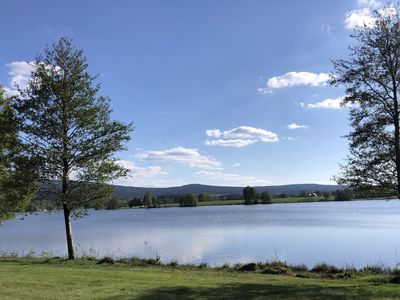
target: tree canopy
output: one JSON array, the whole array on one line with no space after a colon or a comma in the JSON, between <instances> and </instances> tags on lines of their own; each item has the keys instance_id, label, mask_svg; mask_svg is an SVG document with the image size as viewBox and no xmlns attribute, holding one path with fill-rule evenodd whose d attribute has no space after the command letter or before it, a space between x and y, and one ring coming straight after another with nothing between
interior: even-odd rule
<instances>
[{"instance_id":1,"label":"tree canopy","mask_svg":"<svg viewBox=\"0 0 400 300\"><path fill-rule=\"evenodd\" d=\"M23 149L18 135L19 125L14 108L12 106L12 99L6 96L5 91L0 85L0 221L13 217L15 212L22 211L26 208L30 201L37 191L38 186L36 174L34 165Z\"/></svg>"},{"instance_id":2,"label":"tree canopy","mask_svg":"<svg viewBox=\"0 0 400 300\"><path fill-rule=\"evenodd\" d=\"M62 203L64 212L69 258L75 258L70 219L72 213L77 213L83 206L107 199L112 191L107 183L114 179L126 175L127 170L119 164L114 154L125 149L124 143L129 140L133 125L115 121L110 118L111 111L108 97L99 96L100 84L95 83L97 76L90 75L88 71L88 65L82 51L75 48L71 39L64 37L36 57L28 87L20 92L16 107L22 123L21 128L22 132L25 137L24 144L39 161L39 175L42 181L46 182L47 191L57 196Z\"/></svg>"},{"instance_id":3,"label":"tree canopy","mask_svg":"<svg viewBox=\"0 0 400 300\"><path fill-rule=\"evenodd\" d=\"M348 58L334 61L334 72L332 78L332 84L346 87L346 95L343 100L342 105L349 107L352 130L347 136L350 143L350 153L346 162L342 167L342 172L336 177L337 183L355 187L366 187L370 186L393 189L400 197L400 135L399 112L400 60L400 31L399 6L385 8L374 12L374 25L357 27L351 36L355 44L349 48L350 54Z\"/></svg>"},{"instance_id":4,"label":"tree canopy","mask_svg":"<svg viewBox=\"0 0 400 300\"><path fill-rule=\"evenodd\" d=\"M246 186L248 187L243 188L243 198L245 202L245 204L255 204L255 203L257 199L257 193L254 187Z\"/></svg>"},{"instance_id":5,"label":"tree canopy","mask_svg":"<svg viewBox=\"0 0 400 300\"><path fill-rule=\"evenodd\" d=\"M260 194L260 200L261 200L263 204L271 204L272 202L273 197L271 193L269 191L265 191Z\"/></svg>"}]
</instances>

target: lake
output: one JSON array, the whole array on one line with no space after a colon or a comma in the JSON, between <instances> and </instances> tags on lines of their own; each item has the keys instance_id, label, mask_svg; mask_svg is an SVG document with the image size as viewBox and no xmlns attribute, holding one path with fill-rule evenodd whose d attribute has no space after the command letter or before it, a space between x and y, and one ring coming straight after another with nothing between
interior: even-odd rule
<instances>
[{"instance_id":1,"label":"lake","mask_svg":"<svg viewBox=\"0 0 400 300\"><path fill-rule=\"evenodd\" d=\"M400 260L400 200L381 201L366 201L282 204L245 206L241 205L182 208L140 209L126 209L111 211L89 211L89 216L73 221L73 233L79 254L122 257L133 256L154 257L158 254L164 262L175 260L181 263L206 263L210 265L278 259L285 260L289 263L305 263L308 267L320 262L325 262L339 266L351 266L360 267L377 264L394 267ZM62 211L49 213L43 212L26 216L21 220L21 216L0 225L0 251L8 253L15 252L23 256L34 250L35 255L66 255L66 246Z\"/></svg>"}]
</instances>

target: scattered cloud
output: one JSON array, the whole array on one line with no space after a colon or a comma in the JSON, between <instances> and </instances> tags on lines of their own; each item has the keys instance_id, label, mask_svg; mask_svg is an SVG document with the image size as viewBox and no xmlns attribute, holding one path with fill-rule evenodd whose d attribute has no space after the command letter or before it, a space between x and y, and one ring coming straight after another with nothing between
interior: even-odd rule
<instances>
[{"instance_id":1,"label":"scattered cloud","mask_svg":"<svg viewBox=\"0 0 400 300\"><path fill-rule=\"evenodd\" d=\"M359 8L348 12L344 20L345 28L352 29L358 26L365 26L369 27L374 26L375 22L375 18L373 16L373 11L376 10L383 16L388 16L395 15L397 12L396 8L391 6L383 7L384 3L382 1L372 0L358 0L357 4Z\"/></svg>"},{"instance_id":2,"label":"scattered cloud","mask_svg":"<svg viewBox=\"0 0 400 300\"><path fill-rule=\"evenodd\" d=\"M235 163L234 162L233 167L238 167L242 165L239 163Z\"/></svg>"},{"instance_id":3,"label":"scattered cloud","mask_svg":"<svg viewBox=\"0 0 400 300\"><path fill-rule=\"evenodd\" d=\"M267 94L272 92L272 90L285 88L297 86L310 86L314 87L324 85L326 85L330 77L329 73L323 73L301 72L289 72L283 75L272 77L267 80L266 87L258 89L258 93L263 94Z\"/></svg>"},{"instance_id":4,"label":"scattered cloud","mask_svg":"<svg viewBox=\"0 0 400 300\"><path fill-rule=\"evenodd\" d=\"M19 94L18 90L9 88L8 87L4 87L4 90L6 94L8 97L17 96Z\"/></svg>"},{"instance_id":5,"label":"scattered cloud","mask_svg":"<svg viewBox=\"0 0 400 300\"><path fill-rule=\"evenodd\" d=\"M163 151L147 151L136 156L139 158L145 160L149 160L169 162L173 162L182 164L187 165L194 168L207 169L219 169L222 167L222 163L214 159L214 158L203 155L201 155L197 149L180 147L171 148Z\"/></svg>"},{"instance_id":6,"label":"scattered cloud","mask_svg":"<svg viewBox=\"0 0 400 300\"><path fill-rule=\"evenodd\" d=\"M241 126L239 127L224 131L217 129L206 130L206 136L217 139L212 140L207 140L203 143L210 146L233 147L239 148L242 147L259 142L278 142L279 140L278 135L270 131L264 129L247 126Z\"/></svg>"},{"instance_id":7,"label":"scattered cloud","mask_svg":"<svg viewBox=\"0 0 400 300\"><path fill-rule=\"evenodd\" d=\"M216 129L212 129L210 130L206 130L206 135L210 137L217 137L217 138L222 136L222 132L220 130Z\"/></svg>"},{"instance_id":8,"label":"scattered cloud","mask_svg":"<svg viewBox=\"0 0 400 300\"><path fill-rule=\"evenodd\" d=\"M31 77L32 72L34 71L36 66L36 62L32 61L31 62L17 61L5 64L9 70L8 74L10 77L8 87L6 85L5 90L8 96L14 96L19 94L18 88L23 89L27 88L29 82ZM54 71L58 73L63 71L59 66L46 65L42 62L38 65L45 65L45 69L50 72Z\"/></svg>"},{"instance_id":9,"label":"scattered cloud","mask_svg":"<svg viewBox=\"0 0 400 300\"><path fill-rule=\"evenodd\" d=\"M308 125L302 125L294 123L290 124L286 127L289 129L293 130L297 129L308 128Z\"/></svg>"},{"instance_id":10,"label":"scattered cloud","mask_svg":"<svg viewBox=\"0 0 400 300\"><path fill-rule=\"evenodd\" d=\"M238 174L234 173L228 173L217 171L199 171L195 174L202 176L209 178L207 179L217 180L228 183L229 184L233 184L241 186L252 185L264 185L271 184L271 182L267 180L263 179L259 179L254 176L242 176Z\"/></svg>"},{"instance_id":11,"label":"scattered cloud","mask_svg":"<svg viewBox=\"0 0 400 300\"><path fill-rule=\"evenodd\" d=\"M30 79L31 73L34 69L34 62L15 61L7 64L6 65L9 69L8 75L10 76L9 87L5 87L6 93L10 96L17 95L18 93L17 87L22 89L26 88Z\"/></svg>"},{"instance_id":12,"label":"scattered cloud","mask_svg":"<svg viewBox=\"0 0 400 300\"><path fill-rule=\"evenodd\" d=\"M316 103L308 104L300 103L301 106L306 108L313 109L332 109L337 110L343 108L341 105L342 99L343 101L343 97L339 97L334 99L328 98Z\"/></svg>"},{"instance_id":13,"label":"scattered cloud","mask_svg":"<svg viewBox=\"0 0 400 300\"><path fill-rule=\"evenodd\" d=\"M178 180L167 180L158 177L161 175L167 175L168 173L159 166L154 166L142 167L136 166L135 162L124 160L119 160L117 163L122 166L129 170L128 176L125 178L120 178L114 181L113 184L128 186L145 187L164 187L179 186L185 184L185 182Z\"/></svg>"},{"instance_id":14,"label":"scattered cloud","mask_svg":"<svg viewBox=\"0 0 400 300\"><path fill-rule=\"evenodd\" d=\"M257 94L263 95L267 95L272 93L272 90L267 88L258 88L257 90Z\"/></svg>"},{"instance_id":15,"label":"scattered cloud","mask_svg":"<svg viewBox=\"0 0 400 300\"><path fill-rule=\"evenodd\" d=\"M257 142L257 140L245 139L229 139L225 140L221 139L218 139L214 140L207 140L203 143L206 145L211 146L230 147L239 148L244 147Z\"/></svg>"},{"instance_id":16,"label":"scattered cloud","mask_svg":"<svg viewBox=\"0 0 400 300\"><path fill-rule=\"evenodd\" d=\"M373 25L375 20L372 16L372 12L370 8L366 7L348 12L344 21L345 25L346 28L351 29L352 29L358 26L364 26L364 25L369 27Z\"/></svg>"},{"instance_id":17,"label":"scattered cloud","mask_svg":"<svg viewBox=\"0 0 400 300\"><path fill-rule=\"evenodd\" d=\"M142 187L155 187L157 188L168 187L180 186L191 183L180 180L169 179L151 178L143 178L135 176L129 176L131 177L124 178L120 178L112 182L112 184L117 185L127 186Z\"/></svg>"},{"instance_id":18,"label":"scattered cloud","mask_svg":"<svg viewBox=\"0 0 400 300\"><path fill-rule=\"evenodd\" d=\"M334 29L334 27L330 25L328 25L322 24L324 25L320 25L322 26L320 27L322 31L327 33L330 34L331 34Z\"/></svg>"},{"instance_id":19,"label":"scattered cloud","mask_svg":"<svg viewBox=\"0 0 400 300\"><path fill-rule=\"evenodd\" d=\"M153 177L158 175L162 175L169 174L165 171L159 166L140 167L136 166L133 162L125 160L119 160L117 163L121 166L129 170L130 174L130 175L139 177L144 178Z\"/></svg>"}]
</instances>

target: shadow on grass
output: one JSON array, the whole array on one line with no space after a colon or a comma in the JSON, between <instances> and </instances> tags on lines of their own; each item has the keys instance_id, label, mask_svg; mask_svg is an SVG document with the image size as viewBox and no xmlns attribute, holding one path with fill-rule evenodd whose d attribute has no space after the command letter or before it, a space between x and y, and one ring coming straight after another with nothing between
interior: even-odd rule
<instances>
[{"instance_id":1,"label":"shadow on grass","mask_svg":"<svg viewBox=\"0 0 400 300\"><path fill-rule=\"evenodd\" d=\"M367 290L356 286L338 287L326 287L315 285L281 285L259 284L230 284L212 288L208 288L200 287L196 288L180 287L163 287L150 290L138 296L121 295L109 298L107 300L126 299L151 300L156 299L186 299L184 300L210 299L214 300L219 299L303 299L363 299L390 298L397 299L400 295L400 291L396 293L387 291Z\"/></svg>"}]
</instances>

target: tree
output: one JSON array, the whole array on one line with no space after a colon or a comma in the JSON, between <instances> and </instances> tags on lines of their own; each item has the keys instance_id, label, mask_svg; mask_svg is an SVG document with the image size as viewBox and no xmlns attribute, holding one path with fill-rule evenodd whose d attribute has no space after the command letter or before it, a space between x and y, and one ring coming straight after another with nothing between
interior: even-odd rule
<instances>
[{"instance_id":1,"label":"tree","mask_svg":"<svg viewBox=\"0 0 400 300\"><path fill-rule=\"evenodd\" d=\"M146 192L143 199L143 202L146 207L147 208L151 208L153 207L152 194L150 192Z\"/></svg>"},{"instance_id":2,"label":"tree","mask_svg":"<svg viewBox=\"0 0 400 300\"><path fill-rule=\"evenodd\" d=\"M24 210L29 205L30 201L36 193L38 188L38 183L33 161L28 158L21 144L18 134L19 129L15 111L12 106L12 99L6 96L3 88L0 84L0 222L6 219L13 217L15 212Z\"/></svg>"},{"instance_id":3,"label":"tree","mask_svg":"<svg viewBox=\"0 0 400 300\"><path fill-rule=\"evenodd\" d=\"M374 24L370 26L357 27L351 37L355 40L355 44L349 48L350 54L348 59L341 59L334 61L334 71L331 82L333 85L346 87L346 94L341 105L349 107L352 130L348 135L350 152L345 163L341 168L341 173L335 178L338 183L358 188L377 187L384 189L392 189L400 197L400 132L399 115L400 55L400 29L399 6L382 8L382 10L374 12Z\"/></svg>"},{"instance_id":4,"label":"tree","mask_svg":"<svg viewBox=\"0 0 400 300\"><path fill-rule=\"evenodd\" d=\"M255 200L256 202L257 195L256 191L254 187L253 187L248 186L243 189L243 199L245 200L245 204L254 204Z\"/></svg>"},{"instance_id":5,"label":"tree","mask_svg":"<svg viewBox=\"0 0 400 300\"><path fill-rule=\"evenodd\" d=\"M107 202L105 208L107 210L115 210L119 208L120 207L120 203L119 199L115 196L111 196L109 200Z\"/></svg>"},{"instance_id":6,"label":"tree","mask_svg":"<svg viewBox=\"0 0 400 300\"><path fill-rule=\"evenodd\" d=\"M338 201L348 201L354 199L354 194L352 190L350 189L347 189L343 190L339 190L335 192L335 200Z\"/></svg>"},{"instance_id":7,"label":"tree","mask_svg":"<svg viewBox=\"0 0 400 300\"><path fill-rule=\"evenodd\" d=\"M199 202L203 202L210 201L211 197L210 199L210 194L206 193L200 193L198 196L198 200Z\"/></svg>"},{"instance_id":8,"label":"tree","mask_svg":"<svg viewBox=\"0 0 400 300\"><path fill-rule=\"evenodd\" d=\"M30 150L32 155L39 160L39 176L46 184L48 192L56 194L62 204L64 215L69 260L75 258L75 253L72 235L71 215L80 216L80 208L109 198L113 190L107 183L119 177L126 175L127 170L119 165L117 160L114 156L116 152L121 151L125 149L124 143L129 140L133 125L119 122L110 119L109 99L98 95L101 85L95 83L96 76L92 76L87 72L88 65L82 51L75 48L72 44L72 39L62 38L55 44L46 48L43 55L39 54L32 65L34 69L27 88L19 91L21 95L17 101L17 108L22 124L21 128L25 138L25 144Z\"/></svg>"},{"instance_id":9,"label":"tree","mask_svg":"<svg viewBox=\"0 0 400 300\"><path fill-rule=\"evenodd\" d=\"M128 206L131 208L137 206L142 206L143 204L142 199L137 197L132 198L130 201L129 199Z\"/></svg>"},{"instance_id":10,"label":"tree","mask_svg":"<svg viewBox=\"0 0 400 300\"><path fill-rule=\"evenodd\" d=\"M194 194L187 194L187 195L180 197L179 202L179 206L182 207L192 207L197 206L197 202L198 200L196 195Z\"/></svg>"},{"instance_id":11,"label":"tree","mask_svg":"<svg viewBox=\"0 0 400 300\"><path fill-rule=\"evenodd\" d=\"M269 191L266 191L262 192L260 196L260 200L261 200L263 204L270 204L272 203L272 199L273 199L272 195Z\"/></svg>"},{"instance_id":12,"label":"tree","mask_svg":"<svg viewBox=\"0 0 400 300\"><path fill-rule=\"evenodd\" d=\"M153 207L158 208L159 208L161 204L161 200L156 196L153 196L152 199Z\"/></svg>"}]
</instances>

